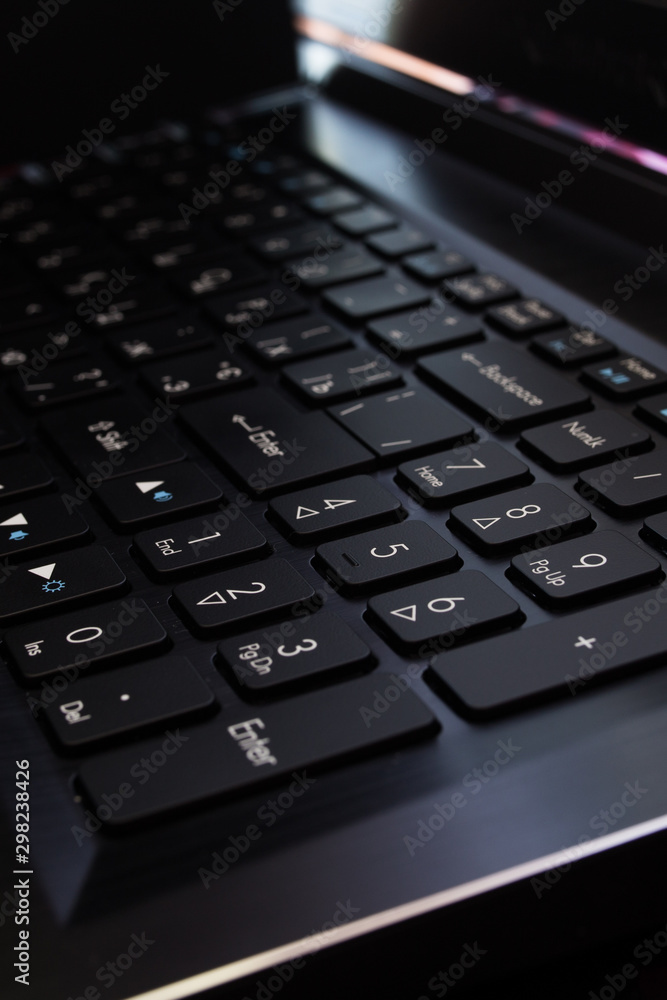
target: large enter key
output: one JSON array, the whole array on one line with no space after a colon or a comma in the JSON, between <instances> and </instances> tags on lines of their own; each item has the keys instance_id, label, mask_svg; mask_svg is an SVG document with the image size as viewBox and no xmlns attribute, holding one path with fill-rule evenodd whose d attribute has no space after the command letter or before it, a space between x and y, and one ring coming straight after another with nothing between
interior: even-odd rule
<instances>
[{"instance_id":1,"label":"large enter key","mask_svg":"<svg viewBox=\"0 0 667 1000\"><path fill-rule=\"evenodd\" d=\"M291 782L305 791L312 782L307 770L338 758L349 757L354 760L385 747L434 734L440 728L434 716L412 691L402 689L386 711L380 714L372 709L378 693L394 683L390 676L376 674L267 706L236 705L212 720L186 729L174 729L124 749L96 755L83 764L78 775L93 806L108 802L111 792L120 805L109 813L108 824L118 825L155 816L165 811L188 806L211 797L251 792L260 782ZM163 767L150 764L159 757Z\"/></svg>"},{"instance_id":2,"label":"large enter key","mask_svg":"<svg viewBox=\"0 0 667 1000\"><path fill-rule=\"evenodd\" d=\"M444 684L459 702L473 713L498 713L520 707L522 703L564 695L578 695L594 687L596 683L610 679L622 673L664 664L667 651L667 597L664 587L646 594L636 595L477 643L439 655L432 663L432 677L435 682Z\"/></svg>"},{"instance_id":3,"label":"large enter key","mask_svg":"<svg viewBox=\"0 0 667 1000\"><path fill-rule=\"evenodd\" d=\"M428 357L420 362L418 372L442 390L446 395L487 415L501 428L511 430L539 423L585 409L589 402L589 396L581 388L549 370L538 360L508 344L495 342L475 345L462 350L450 351Z\"/></svg>"}]
</instances>

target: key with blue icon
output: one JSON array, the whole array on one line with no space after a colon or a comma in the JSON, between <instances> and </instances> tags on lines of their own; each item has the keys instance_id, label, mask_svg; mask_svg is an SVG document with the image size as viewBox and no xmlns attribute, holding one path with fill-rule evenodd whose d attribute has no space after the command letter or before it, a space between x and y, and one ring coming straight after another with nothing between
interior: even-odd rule
<instances>
[{"instance_id":1,"label":"key with blue icon","mask_svg":"<svg viewBox=\"0 0 667 1000\"><path fill-rule=\"evenodd\" d=\"M96 495L105 511L119 528L128 529L160 522L169 518L177 511L187 511L215 503L222 498L222 491L193 463L188 461L153 469L148 473L122 477L103 483L98 489Z\"/></svg>"}]
</instances>

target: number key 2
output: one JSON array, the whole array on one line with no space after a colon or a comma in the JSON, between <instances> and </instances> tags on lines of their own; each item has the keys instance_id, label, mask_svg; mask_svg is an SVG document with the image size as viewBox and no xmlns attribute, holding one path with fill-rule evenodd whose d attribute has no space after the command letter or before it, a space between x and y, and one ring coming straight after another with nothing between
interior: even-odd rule
<instances>
[{"instance_id":1,"label":"number key 2","mask_svg":"<svg viewBox=\"0 0 667 1000\"><path fill-rule=\"evenodd\" d=\"M455 507L451 513L451 526L474 545L492 555L526 543L540 545L556 542L568 535L580 533L593 528L593 522L589 512L576 501L551 484L536 484L527 487Z\"/></svg>"}]
</instances>

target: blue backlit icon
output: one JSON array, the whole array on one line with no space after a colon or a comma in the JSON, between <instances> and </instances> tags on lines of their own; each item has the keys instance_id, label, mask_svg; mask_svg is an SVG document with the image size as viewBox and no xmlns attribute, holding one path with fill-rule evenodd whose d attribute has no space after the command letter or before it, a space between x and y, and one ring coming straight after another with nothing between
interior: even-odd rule
<instances>
[{"instance_id":1,"label":"blue backlit icon","mask_svg":"<svg viewBox=\"0 0 667 1000\"><path fill-rule=\"evenodd\" d=\"M165 502L173 499L173 494L163 490L158 490L153 495L153 500L160 502Z\"/></svg>"},{"instance_id":2,"label":"blue backlit icon","mask_svg":"<svg viewBox=\"0 0 667 1000\"><path fill-rule=\"evenodd\" d=\"M50 580L42 585L42 590L46 592L51 593L62 591L66 585L64 581L60 580Z\"/></svg>"},{"instance_id":3,"label":"blue backlit icon","mask_svg":"<svg viewBox=\"0 0 667 1000\"><path fill-rule=\"evenodd\" d=\"M667 417L667 408L660 410L660 415Z\"/></svg>"},{"instance_id":4,"label":"blue backlit icon","mask_svg":"<svg viewBox=\"0 0 667 1000\"><path fill-rule=\"evenodd\" d=\"M613 384L623 384L630 381L630 377L623 373L614 371L612 368L599 369L599 375L608 380Z\"/></svg>"},{"instance_id":5,"label":"blue backlit icon","mask_svg":"<svg viewBox=\"0 0 667 1000\"><path fill-rule=\"evenodd\" d=\"M20 541L27 537L29 533L25 532L21 530L17 530L10 533L9 540L14 541Z\"/></svg>"}]
</instances>

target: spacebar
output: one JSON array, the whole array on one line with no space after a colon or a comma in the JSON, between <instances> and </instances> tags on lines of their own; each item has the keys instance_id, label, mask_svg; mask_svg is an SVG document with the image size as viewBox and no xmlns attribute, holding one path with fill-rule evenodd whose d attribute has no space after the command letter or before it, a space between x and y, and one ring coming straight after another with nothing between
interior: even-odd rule
<instances>
[{"instance_id":1,"label":"spacebar","mask_svg":"<svg viewBox=\"0 0 667 1000\"><path fill-rule=\"evenodd\" d=\"M664 663L667 650L667 588L663 587L655 591L617 600L606 605L526 628L438 655L432 665L432 680L445 684L452 695L473 713L497 713L517 707L522 703L561 695L572 696L587 692L598 682L612 678L622 672Z\"/></svg>"},{"instance_id":2,"label":"spacebar","mask_svg":"<svg viewBox=\"0 0 667 1000\"><path fill-rule=\"evenodd\" d=\"M377 674L269 706L240 705L205 724L169 731L126 748L101 754L81 765L79 777L97 817L115 826L150 817L212 797L251 791L257 784L288 778L299 790L309 787L305 771L333 758L373 751L387 744L437 732L439 724L420 699L407 688L381 713L372 707L378 696L397 679Z\"/></svg>"}]
</instances>

